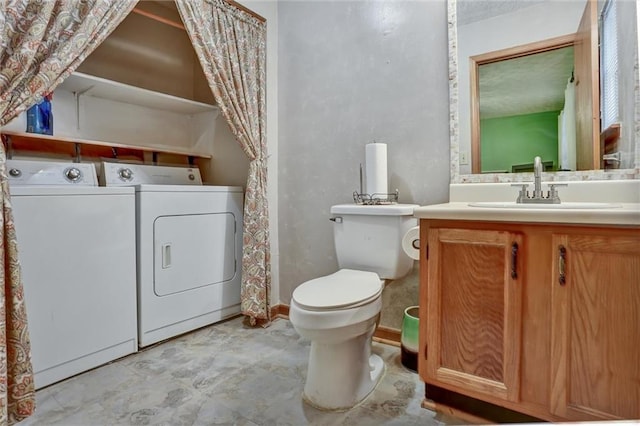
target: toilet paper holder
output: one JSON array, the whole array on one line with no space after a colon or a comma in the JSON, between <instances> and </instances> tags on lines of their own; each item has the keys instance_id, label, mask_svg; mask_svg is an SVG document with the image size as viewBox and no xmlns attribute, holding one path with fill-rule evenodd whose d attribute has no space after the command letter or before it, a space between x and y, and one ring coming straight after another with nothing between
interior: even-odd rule
<instances>
[{"instance_id":1,"label":"toilet paper holder","mask_svg":"<svg viewBox=\"0 0 640 426\"><path fill-rule=\"evenodd\" d=\"M398 198L399 193L397 189L392 193L378 193L372 194L360 193L357 191L353 191L353 199L356 204L365 205L378 205L397 204Z\"/></svg>"},{"instance_id":2,"label":"toilet paper holder","mask_svg":"<svg viewBox=\"0 0 640 426\"><path fill-rule=\"evenodd\" d=\"M417 260L420 258L420 226L416 226L409 229L405 234L402 239L402 243L401 243L403 251L412 259Z\"/></svg>"}]
</instances>

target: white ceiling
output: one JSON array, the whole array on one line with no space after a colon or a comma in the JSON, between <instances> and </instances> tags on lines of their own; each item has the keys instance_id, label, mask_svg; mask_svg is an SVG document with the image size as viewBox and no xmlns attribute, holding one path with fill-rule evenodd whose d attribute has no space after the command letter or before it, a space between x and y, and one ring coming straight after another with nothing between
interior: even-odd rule
<instances>
[{"instance_id":1,"label":"white ceiling","mask_svg":"<svg viewBox=\"0 0 640 426\"><path fill-rule=\"evenodd\" d=\"M479 21L500 15L508 14L520 9L528 7L551 0L457 0L456 5L457 25L465 25L474 22Z\"/></svg>"},{"instance_id":2,"label":"white ceiling","mask_svg":"<svg viewBox=\"0 0 640 426\"><path fill-rule=\"evenodd\" d=\"M564 92L572 73L574 61L574 51L573 46L537 54L479 66L480 96L480 107L481 119L561 110L564 104Z\"/></svg>"}]
</instances>

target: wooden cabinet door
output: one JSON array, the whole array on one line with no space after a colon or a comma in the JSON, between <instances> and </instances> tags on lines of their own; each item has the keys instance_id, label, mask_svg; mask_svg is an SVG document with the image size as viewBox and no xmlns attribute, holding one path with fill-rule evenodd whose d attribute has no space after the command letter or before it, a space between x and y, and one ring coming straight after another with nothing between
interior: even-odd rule
<instances>
[{"instance_id":1,"label":"wooden cabinet door","mask_svg":"<svg viewBox=\"0 0 640 426\"><path fill-rule=\"evenodd\" d=\"M570 420L621 419L640 419L640 233L630 230L627 235L615 237L603 235L554 235L552 239L556 252L553 263L551 354L551 396L550 405L552 413Z\"/></svg>"},{"instance_id":2,"label":"wooden cabinet door","mask_svg":"<svg viewBox=\"0 0 640 426\"><path fill-rule=\"evenodd\" d=\"M517 401L519 393L521 331L522 255L517 251L523 248L521 235L503 231L430 228L428 240L429 248L427 295L427 350L426 373L428 382L464 393L478 393L506 400Z\"/></svg>"}]
</instances>

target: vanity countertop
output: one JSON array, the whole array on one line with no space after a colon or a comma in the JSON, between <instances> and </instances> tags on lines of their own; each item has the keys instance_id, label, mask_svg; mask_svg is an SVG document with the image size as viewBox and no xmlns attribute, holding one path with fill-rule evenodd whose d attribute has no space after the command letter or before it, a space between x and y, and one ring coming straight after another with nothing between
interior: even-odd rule
<instances>
[{"instance_id":1,"label":"vanity countertop","mask_svg":"<svg viewBox=\"0 0 640 426\"><path fill-rule=\"evenodd\" d=\"M512 203L516 200L519 188L505 183L450 184L450 203L422 206L414 210L414 216L421 219L438 219L546 223L560 223L575 224L636 226L640 225L640 180L613 180L611 181L596 181L562 182L569 184L559 189L562 202L589 202L614 203L617 207L592 209L572 209L555 208L541 209L534 206L530 208L472 207L469 203L496 202ZM543 189L546 189L548 183L543 183Z\"/></svg>"},{"instance_id":2,"label":"vanity countertop","mask_svg":"<svg viewBox=\"0 0 640 426\"><path fill-rule=\"evenodd\" d=\"M513 209L509 208L471 207L468 202L451 202L443 204L424 206L414 209L414 216L421 219L466 220L493 221L518 222L547 223L561 223L599 225L640 225L640 203L620 203L619 207L598 209L541 209L531 208Z\"/></svg>"}]
</instances>

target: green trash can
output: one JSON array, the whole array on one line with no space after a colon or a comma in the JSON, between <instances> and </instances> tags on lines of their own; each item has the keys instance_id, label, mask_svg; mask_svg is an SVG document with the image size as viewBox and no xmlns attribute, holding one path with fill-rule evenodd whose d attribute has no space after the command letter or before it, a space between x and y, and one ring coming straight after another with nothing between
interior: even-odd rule
<instances>
[{"instance_id":1,"label":"green trash can","mask_svg":"<svg viewBox=\"0 0 640 426\"><path fill-rule=\"evenodd\" d=\"M404 311L401 333L401 362L403 366L417 373L417 369L419 346L419 306L409 306Z\"/></svg>"}]
</instances>

